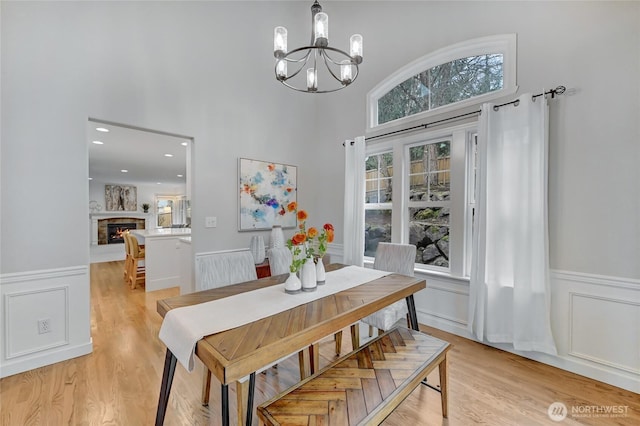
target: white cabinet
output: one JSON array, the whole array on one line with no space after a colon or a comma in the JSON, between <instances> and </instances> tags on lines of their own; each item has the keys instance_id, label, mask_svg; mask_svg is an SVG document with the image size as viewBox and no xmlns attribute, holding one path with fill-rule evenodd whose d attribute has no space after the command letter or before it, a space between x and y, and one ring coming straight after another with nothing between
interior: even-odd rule
<instances>
[{"instance_id":1,"label":"white cabinet","mask_svg":"<svg viewBox=\"0 0 640 426\"><path fill-rule=\"evenodd\" d=\"M139 239L140 244L145 244L145 269L146 273L145 288L147 292L174 287L181 287L182 293L181 276L181 270L182 252L180 239L186 237L190 236L191 229L180 228L180 229L136 230L130 232Z\"/></svg>"}]
</instances>

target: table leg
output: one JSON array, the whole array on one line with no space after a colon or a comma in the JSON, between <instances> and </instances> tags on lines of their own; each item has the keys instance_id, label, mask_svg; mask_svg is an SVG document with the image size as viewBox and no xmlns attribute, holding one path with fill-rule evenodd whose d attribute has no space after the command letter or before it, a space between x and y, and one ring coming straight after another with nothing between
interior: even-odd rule
<instances>
[{"instance_id":1,"label":"table leg","mask_svg":"<svg viewBox=\"0 0 640 426\"><path fill-rule=\"evenodd\" d=\"M419 331L419 329L416 311L413 295L409 295L411 296L406 297L406 301L409 313L410 324L412 329L418 331Z\"/></svg>"},{"instance_id":2,"label":"table leg","mask_svg":"<svg viewBox=\"0 0 640 426\"><path fill-rule=\"evenodd\" d=\"M250 374L249 379L249 387L247 403L246 420L246 426L251 426L252 422L253 406L254 399L255 383L255 372Z\"/></svg>"},{"instance_id":3,"label":"table leg","mask_svg":"<svg viewBox=\"0 0 640 426\"><path fill-rule=\"evenodd\" d=\"M229 412L228 389L228 385L221 384L221 402L222 424L224 426L229 426Z\"/></svg>"},{"instance_id":4,"label":"table leg","mask_svg":"<svg viewBox=\"0 0 640 426\"><path fill-rule=\"evenodd\" d=\"M177 360L173 353L167 348L166 354L163 375L158 405L155 425L159 426L163 425L173 379Z\"/></svg>"}]
</instances>

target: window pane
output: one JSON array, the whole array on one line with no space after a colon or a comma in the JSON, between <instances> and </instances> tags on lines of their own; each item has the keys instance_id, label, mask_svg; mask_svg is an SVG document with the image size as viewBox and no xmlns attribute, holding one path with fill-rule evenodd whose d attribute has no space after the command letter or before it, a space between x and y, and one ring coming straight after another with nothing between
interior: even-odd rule
<instances>
[{"instance_id":1,"label":"window pane","mask_svg":"<svg viewBox=\"0 0 640 426\"><path fill-rule=\"evenodd\" d=\"M442 208L409 208L409 215L410 220L409 227L409 243L417 246L416 263L449 268L449 208L440 207Z\"/></svg>"},{"instance_id":2,"label":"window pane","mask_svg":"<svg viewBox=\"0 0 640 426\"><path fill-rule=\"evenodd\" d=\"M429 199L432 201L446 201L450 200L450 186L449 171L441 172L431 173L429 179Z\"/></svg>"},{"instance_id":3,"label":"window pane","mask_svg":"<svg viewBox=\"0 0 640 426\"><path fill-rule=\"evenodd\" d=\"M375 257L376 250L379 242L391 242L391 215L392 213L390 209L378 209L374 210L365 210L365 256Z\"/></svg>"},{"instance_id":4,"label":"window pane","mask_svg":"<svg viewBox=\"0 0 640 426\"><path fill-rule=\"evenodd\" d=\"M409 179L410 195L409 197L411 201L450 201L450 141L443 141L434 143L411 147L409 151L411 161Z\"/></svg>"},{"instance_id":5,"label":"window pane","mask_svg":"<svg viewBox=\"0 0 640 426\"><path fill-rule=\"evenodd\" d=\"M392 182L393 168L392 153L385 153L383 154L371 155L366 160L365 170L366 170L365 182L366 186L366 194L365 203L387 203L392 201Z\"/></svg>"},{"instance_id":6,"label":"window pane","mask_svg":"<svg viewBox=\"0 0 640 426\"><path fill-rule=\"evenodd\" d=\"M411 77L392 89L378 100L378 124L382 124L390 121L461 101L490 92L502 89L503 85L503 54L487 54L483 55L462 58L431 68Z\"/></svg>"}]
</instances>

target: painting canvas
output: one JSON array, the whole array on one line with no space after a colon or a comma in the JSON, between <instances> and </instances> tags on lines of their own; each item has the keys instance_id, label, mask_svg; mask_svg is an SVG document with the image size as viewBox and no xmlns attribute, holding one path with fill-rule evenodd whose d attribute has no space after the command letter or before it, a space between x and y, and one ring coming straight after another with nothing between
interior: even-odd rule
<instances>
[{"instance_id":1,"label":"painting canvas","mask_svg":"<svg viewBox=\"0 0 640 426\"><path fill-rule=\"evenodd\" d=\"M105 185L105 197L106 211L137 211L137 190L135 186L125 185Z\"/></svg>"},{"instance_id":2,"label":"painting canvas","mask_svg":"<svg viewBox=\"0 0 640 426\"><path fill-rule=\"evenodd\" d=\"M297 167L289 165L240 158L238 167L239 173L239 230L243 231L248 230L270 229L275 225L279 225L285 228L295 227L297 223L296 218L295 203L297 199Z\"/></svg>"}]
</instances>

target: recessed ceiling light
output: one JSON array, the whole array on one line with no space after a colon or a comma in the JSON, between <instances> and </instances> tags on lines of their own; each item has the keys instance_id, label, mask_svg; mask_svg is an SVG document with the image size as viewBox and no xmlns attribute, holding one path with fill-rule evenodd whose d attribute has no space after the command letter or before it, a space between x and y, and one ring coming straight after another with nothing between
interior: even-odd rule
<instances>
[{"instance_id":1,"label":"recessed ceiling light","mask_svg":"<svg viewBox=\"0 0 640 426\"><path fill-rule=\"evenodd\" d=\"M109 132L109 129L102 127L97 127L96 130L102 132Z\"/></svg>"},{"instance_id":2,"label":"recessed ceiling light","mask_svg":"<svg viewBox=\"0 0 640 426\"><path fill-rule=\"evenodd\" d=\"M129 171L125 169L122 169L121 171L122 173L126 173Z\"/></svg>"},{"instance_id":3,"label":"recessed ceiling light","mask_svg":"<svg viewBox=\"0 0 640 426\"><path fill-rule=\"evenodd\" d=\"M165 153L164 156L167 157L173 157L173 154Z\"/></svg>"},{"instance_id":4,"label":"recessed ceiling light","mask_svg":"<svg viewBox=\"0 0 640 426\"><path fill-rule=\"evenodd\" d=\"M157 182L158 185L163 184L161 182Z\"/></svg>"},{"instance_id":5,"label":"recessed ceiling light","mask_svg":"<svg viewBox=\"0 0 640 426\"><path fill-rule=\"evenodd\" d=\"M179 174L176 176L181 178L184 176L181 174Z\"/></svg>"},{"instance_id":6,"label":"recessed ceiling light","mask_svg":"<svg viewBox=\"0 0 640 426\"><path fill-rule=\"evenodd\" d=\"M88 180L93 180L93 178L91 177L89 177Z\"/></svg>"},{"instance_id":7,"label":"recessed ceiling light","mask_svg":"<svg viewBox=\"0 0 640 426\"><path fill-rule=\"evenodd\" d=\"M99 145L103 145L104 143L104 142L97 140L92 141L93 144Z\"/></svg>"},{"instance_id":8,"label":"recessed ceiling light","mask_svg":"<svg viewBox=\"0 0 640 426\"><path fill-rule=\"evenodd\" d=\"M188 144L187 142L182 142L181 145L186 147Z\"/></svg>"}]
</instances>

